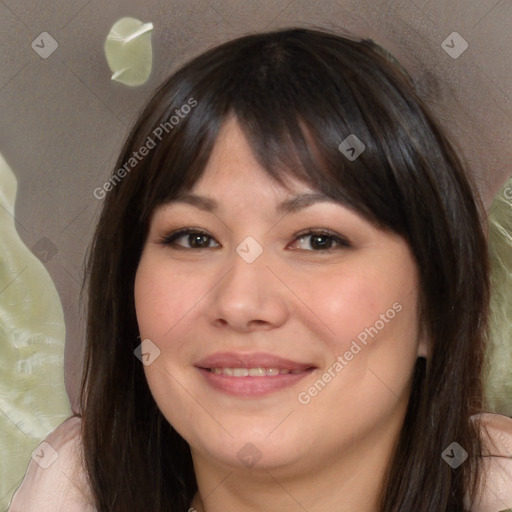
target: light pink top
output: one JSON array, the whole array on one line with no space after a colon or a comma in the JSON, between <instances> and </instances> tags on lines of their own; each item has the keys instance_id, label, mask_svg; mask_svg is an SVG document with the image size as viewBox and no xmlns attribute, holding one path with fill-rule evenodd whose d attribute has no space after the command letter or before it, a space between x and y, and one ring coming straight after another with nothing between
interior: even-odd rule
<instances>
[{"instance_id":1,"label":"light pink top","mask_svg":"<svg viewBox=\"0 0 512 512\"><path fill-rule=\"evenodd\" d=\"M82 465L80 450L81 446L80 419L76 417L72 417L53 430L34 452L27 469L24 479L14 495L7 512L96 512Z\"/></svg>"},{"instance_id":2,"label":"light pink top","mask_svg":"<svg viewBox=\"0 0 512 512\"><path fill-rule=\"evenodd\" d=\"M34 453L23 481L14 495L8 512L96 512L94 507L81 461L80 448L80 418L73 417L67 420L58 427L42 442ZM471 512L500 512L512 508L512 419L499 415L486 413L482 415L497 448L490 447L484 460L484 465L487 481L481 485L478 502L472 505Z\"/></svg>"}]
</instances>

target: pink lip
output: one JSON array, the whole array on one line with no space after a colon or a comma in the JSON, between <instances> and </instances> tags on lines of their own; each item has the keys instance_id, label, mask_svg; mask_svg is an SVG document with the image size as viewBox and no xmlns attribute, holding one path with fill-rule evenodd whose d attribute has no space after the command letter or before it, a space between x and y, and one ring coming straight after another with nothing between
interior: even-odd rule
<instances>
[{"instance_id":1,"label":"pink lip","mask_svg":"<svg viewBox=\"0 0 512 512\"><path fill-rule=\"evenodd\" d=\"M196 365L208 384L217 390L235 396L248 398L263 396L294 385L312 372L315 367L311 365L297 362L270 354L262 353L252 353L248 354L236 353L216 353L200 361ZM254 367L273 368L302 371L301 373L293 374L282 374L273 376L253 377L236 377L216 374L211 372L210 368L256 368Z\"/></svg>"},{"instance_id":2,"label":"pink lip","mask_svg":"<svg viewBox=\"0 0 512 512\"><path fill-rule=\"evenodd\" d=\"M294 370L306 370L312 368L314 365L297 362L266 353L241 353L219 352L205 358L195 364L196 367L207 369L223 367L232 368L253 368L258 367Z\"/></svg>"}]
</instances>

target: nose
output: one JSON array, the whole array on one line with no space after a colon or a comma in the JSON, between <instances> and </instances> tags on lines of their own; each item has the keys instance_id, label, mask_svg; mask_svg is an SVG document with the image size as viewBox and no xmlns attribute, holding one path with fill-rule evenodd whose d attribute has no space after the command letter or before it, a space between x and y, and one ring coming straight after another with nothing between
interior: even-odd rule
<instances>
[{"instance_id":1,"label":"nose","mask_svg":"<svg viewBox=\"0 0 512 512\"><path fill-rule=\"evenodd\" d=\"M248 332L258 330L268 330L279 327L285 323L289 315L289 297L290 293L279 277L276 267L268 256L265 251L254 261L250 263L241 256L234 250L229 262L229 269L220 280L210 297L209 312L213 324L218 327L227 327L240 332Z\"/></svg>"}]
</instances>

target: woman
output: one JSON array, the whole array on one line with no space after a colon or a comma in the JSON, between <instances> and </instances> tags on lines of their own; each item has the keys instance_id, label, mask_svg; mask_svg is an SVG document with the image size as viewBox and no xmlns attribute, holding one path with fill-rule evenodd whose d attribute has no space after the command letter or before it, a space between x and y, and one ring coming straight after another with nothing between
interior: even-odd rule
<instances>
[{"instance_id":1,"label":"woman","mask_svg":"<svg viewBox=\"0 0 512 512\"><path fill-rule=\"evenodd\" d=\"M53 448L59 456L44 469L32 464L10 510L28 510L29 500L59 503L44 490L59 488L67 497L66 510L133 511L301 510L416 511L497 511L512 507L510 460L512 419L482 413L481 375L488 306L488 267L482 210L454 149L414 91L409 77L374 44L313 30L295 29L244 37L212 49L184 66L160 87L134 126L109 181L99 191L105 202L90 255L87 351L82 393L82 417L69 420L48 437L41 459Z\"/></svg>"}]
</instances>

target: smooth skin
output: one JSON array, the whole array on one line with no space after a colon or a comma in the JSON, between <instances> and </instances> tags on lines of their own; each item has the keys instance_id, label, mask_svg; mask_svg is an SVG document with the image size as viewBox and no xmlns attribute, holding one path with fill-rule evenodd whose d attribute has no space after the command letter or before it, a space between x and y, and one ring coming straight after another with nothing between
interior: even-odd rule
<instances>
[{"instance_id":1,"label":"smooth skin","mask_svg":"<svg viewBox=\"0 0 512 512\"><path fill-rule=\"evenodd\" d=\"M190 506L200 512L264 511L269 512L323 511L327 510L373 512L393 444L404 419L415 361L428 352L418 326L418 270L407 243L398 235L382 231L353 211L328 199L284 214L277 205L295 195L316 191L293 178L288 179L289 189L279 186L257 162L234 117L226 120L203 175L190 192L217 201L217 210L209 211L184 202L173 201L158 208L153 215L135 280L135 302L141 337L149 340L161 350L159 356L144 368L149 387L162 413L190 445L199 489ZM234 397L211 387L194 363L211 354L223 352L266 352L316 367L295 385L261 397ZM348 363L305 405L297 397L315 384L366 328L373 326L397 302L402 308ZM264 250L254 262L248 264L235 250L250 235ZM205 238L184 234L169 244L169 235L183 228L195 228L208 234ZM237 454L244 447L262 456L251 468ZM298 236L307 229L332 231L342 242L316 235Z\"/></svg>"}]
</instances>

